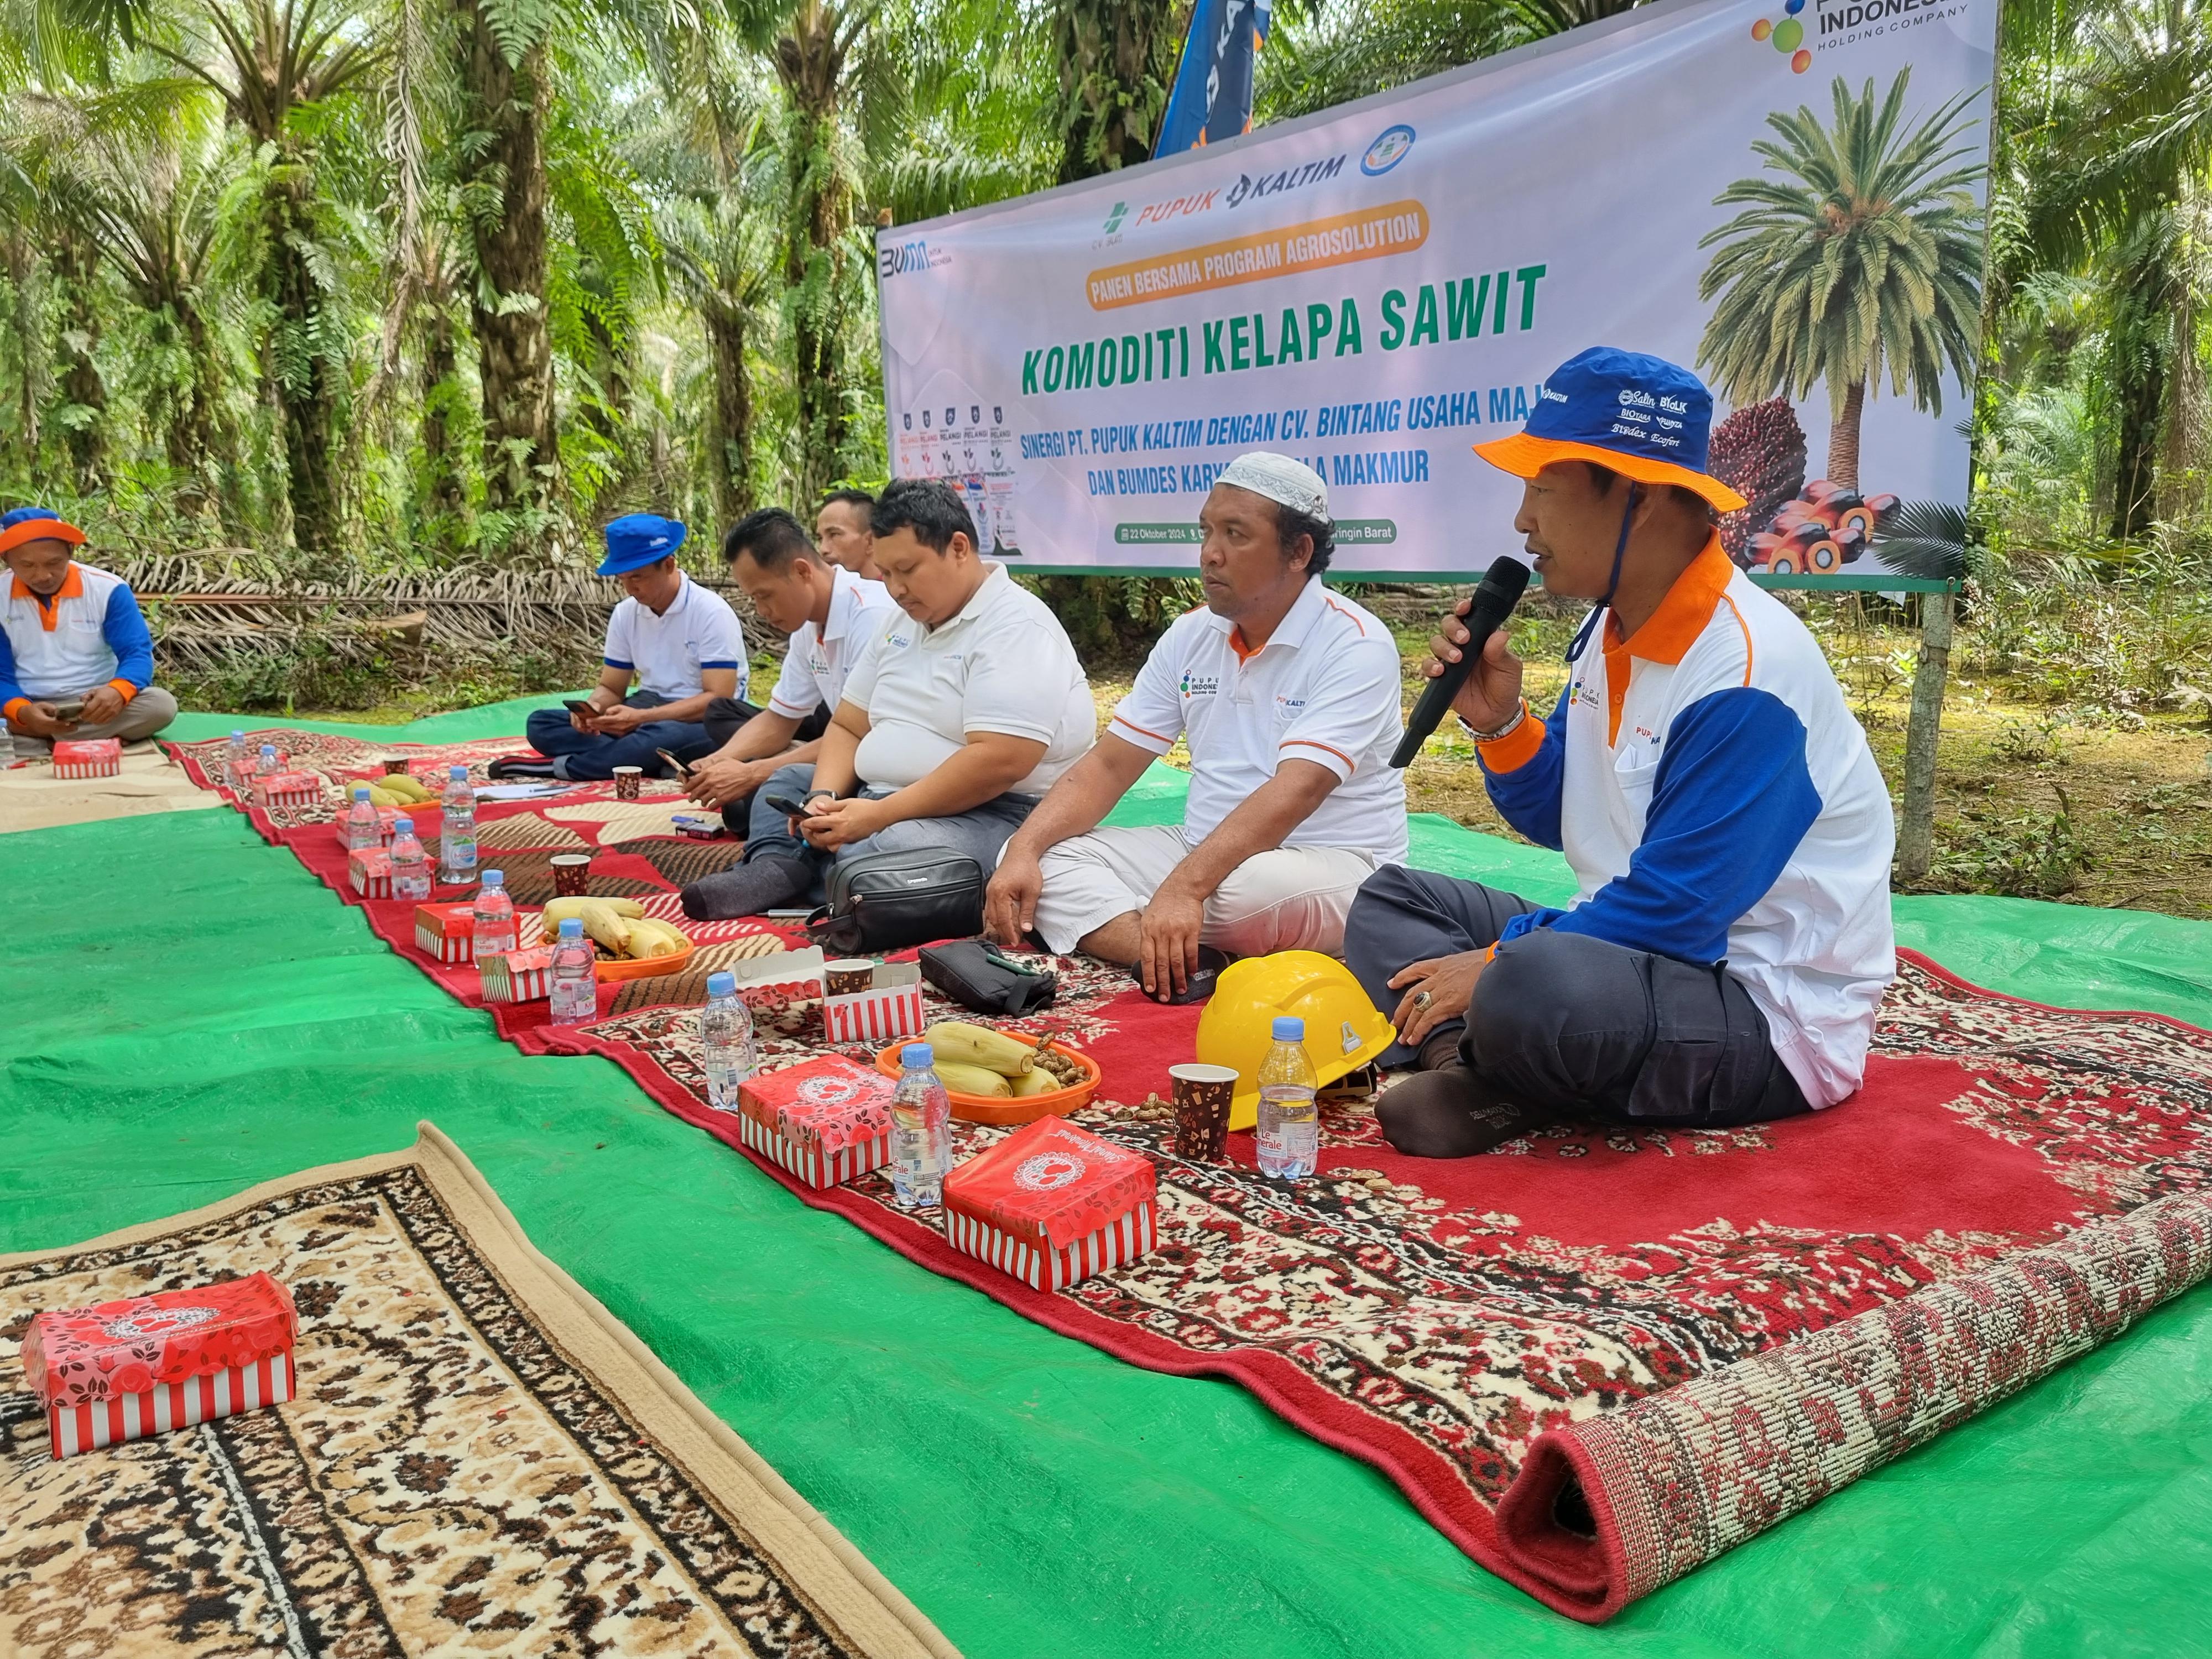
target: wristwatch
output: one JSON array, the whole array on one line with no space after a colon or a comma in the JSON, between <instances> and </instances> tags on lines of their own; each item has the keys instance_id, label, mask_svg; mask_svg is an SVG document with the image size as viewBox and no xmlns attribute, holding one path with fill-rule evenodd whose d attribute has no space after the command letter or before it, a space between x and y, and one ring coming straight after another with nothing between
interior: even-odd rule
<instances>
[{"instance_id":1,"label":"wristwatch","mask_svg":"<svg viewBox=\"0 0 2212 1659\"><path fill-rule=\"evenodd\" d=\"M1499 740L1510 735L1519 727L1528 716L1528 707L1524 698L1511 719L1503 726L1496 731L1487 732L1478 730L1462 716L1460 720L1463 727L1478 744L1486 744Z\"/></svg>"}]
</instances>

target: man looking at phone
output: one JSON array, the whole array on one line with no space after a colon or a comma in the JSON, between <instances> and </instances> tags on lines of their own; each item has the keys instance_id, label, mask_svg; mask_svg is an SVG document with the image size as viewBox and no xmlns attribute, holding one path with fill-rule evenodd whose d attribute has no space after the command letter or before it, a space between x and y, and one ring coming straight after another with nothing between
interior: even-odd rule
<instances>
[{"instance_id":1,"label":"man looking at phone","mask_svg":"<svg viewBox=\"0 0 2212 1659\"><path fill-rule=\"evenodd\" d=\"M1488 794L1509 823L1534 842L1564 850L1581 890L1569 908L1549 908L1474 883L1393 866L1362 887L1346 924L1346 959L1399 1034L1382 1063L1421 1068L1380 1097L1376 1117L1391 1144L1414 1156L1464 1157L1561 1115L1653 1128L1699 1129L1761 1122L1837 1104L1859 1086L1880 1001L1895 968L1887 879L1894 834L1884 780L1819 647L1794 613L1733 567L1715 534L1715 517L1743 501L1705 470L1711 397L1688 370L1645 355L1595 348L1552 373L1524 432L1475 447L1486 460L1525 481L1516 525L1550 592L1596 601L1573 651L1568 685L1547 719L1534 716L1522 696L1522 665L1500 630L1487 641L1453 705L1475 741ZM1432 644L1431 675L1460 659L1470 635L1455 617Z\"/></svg>"},{"instance_id":2,"label":"man looking at phone","mask_svg":"<svg viewBox=\"0 0 2212 1659\"><path fill-rule=\"evenodd\" d=\"M741 696L746 682L746 653L741 625L727 601L690 580L677 566L674 555L687 534L684 525L651 514L635 514L614 520L605 527L606 554L597 574L618 579L626 594L609 618L600 681L586 697L564 709L534 710L526 724L529 741L547 761L504 759L493 763L493 776L549 776L572 781L605 780L619 767L639 766L647 775L663 776L662 749L687 762L702 757L713 747L702 720L716 697Z\"/></svg>"},{"instance_id":3,"label":"man looking at phone","mask_svg":"<svg viewBox=\"0 0 2212 1659\"><path fill-rule=\"evenodd\" d=\"M886 489L872 512L875 560L900 611L872 649L853 665L813 767L786 766L771 777L760 795L787 817L779 830L757 818L742 864L684 889L683 907L696 920L734 918L819 898L830 864L871 852L936 848L969 854L988 872L1007 837L1092 741L1096 720L1087 682L1062 625L1042 602L1015 584L1002 566L979 556L975 524L956 493L935 480L898 480Z\"/></svg>"},{"instance_id":4,"label":"man looking at phone","mask_svg":"<svg viewBox=\"0 0 2212 1659\"><path fill-rule=\"evenodd\" d=\"M874 536L871 517L875 498L862 490L847 488L830 493L817 511L815 531L817 545L831 563L866 580L880 581L880 574L873 560Z\"/></svg>"},{"instance_id":5,"label":"man looking at phone","mask_svg":"<svg viewBox=\"0 0 2212 1659\"><path fill-rule=\"evenodd\" d=\"M1403 775L1387 763L1402 732L1399 649L1381 621L1325 589L1321 579L1334 551L1325 483L1316 471L1287 456L1256 451L1237 458L1218 477L1201 510L1198 567L1206 604L1180 617L1157 644L1100 739L1011 839L987 894L987 928L1001 944L1018 944L1033 928L1055 952L1075 949L1137 970L1146 990L1164 1000L1183 994L1204 947L1249 956L1297 948L1335 953L1353 896L1379 862L1402 860L1408 848ZM1192 762L1190 793L1181 826L1098 828L1106 813L1179 735L1188 737Z\"/></svg>"},{"instance_id":6,"label":"man looking at phone","mask_svg":"<svg viewBox=\"0 0 2212 1659\"><path fill-rule=\"evenodd\" d=\"M173 720L179 707L170 692L153 685L152 638L131 590L119 576L74 561L71 551L86 543L85 532L44 507L23 507L0 516L0 554L10 574L0 637L0 708L12 733L34 740L118 738L126 742L150 737Z\"/></svg>"},{"instance_id":7,"label":"man looking at phone","mask_svg":"<svg viewBox=\"0 0 2212 1659\"><path fill-rule=\"evenodd\" d=\"M687 793L702 805L722 810L726 826L743 836L754 831L755 814L766 810L757 833L771 834L781 827L781 817L761 805L757 793L773 774L785 768L807 768L801 791L811 782L811 764L853 665L878 639L898 609L880 581L864 580L824 557L789 512L771 507L756 511L729 532L723 546L732 576L764 623L790 637L781 672L764 709L732 699L710 707L706 724L712 734L726 711L751 711L687 777Z\"/></svg>"}]
</instances>

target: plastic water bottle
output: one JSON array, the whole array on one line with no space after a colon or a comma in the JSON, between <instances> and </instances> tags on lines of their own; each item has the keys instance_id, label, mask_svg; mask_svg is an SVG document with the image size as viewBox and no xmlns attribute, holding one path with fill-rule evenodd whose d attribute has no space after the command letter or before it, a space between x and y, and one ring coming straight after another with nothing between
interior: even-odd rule
<instances>
[{"instance_id":1,"label":"plastic water bottle","mask_svg":"<svg viewBox=\"0 0 2212 1659\"><path fill-rule=\"evenodd\" d=\"M449 768L449 779L441 799L441 854L438 880L448 885L467 885L477 880L477 851L474 797L465 765L454 764Z\"/></svg>"},{"instance_id":2,"label":"plastic water bottle","mask_svg":"<svg viewBox=\"0 0 2212 1659\"><path fill-rule=\"evenodd\" d=\"M750 1010L738 994L733 973L721 971L709 974L707 983L708 998L701 1019L702 1051L709 1105L717 1111L735 1112L739 1109L739 1086L751 1078L758 1066Z\"/></svg>"},{"instance_id":3,"label":"plastic water bottle","mask_svg":"<svg viewBox=\"0 0 2212 1659\"><path fill-rule=\"evenodd\" d=\"M474 959L480 963L492 955L513 951L517 947L517 929L514 903L504 888L503 872L495 868L485 871L472 909Z\"/></svg>"},{"instance_id":4,"label":"plastic water bottle","mask_svg":"<svg viewBox=\"0 0 2212 1659\"><path fill-rule=\"evenodd\" d=\"M432 888L428 861L424 848L415 835L413 822L409 817L395 819L393 838L388 853L393 899L422 902L430 899Z\"/></svg>"},{"instance_id":5,"label":"plastic water bottle","mask_svg":"<svg viewBox=\"0 0 2212 1659\"><path fill-rule=\"evenodd\" d=\"M349 851L376 848L381 842L381 830L380 816L371 800L369 786L356 786L352 792L352 799L345 821L346 844Z\"/></svg>"},{"instance_id":6,"label":"plastic water bottle","mask_svg":"<svg viewBox=\"0 0 2212 1659\"><path fill-rule=\"evenodd\" d=\"M280 769L274 744L264 744L259 747L258 755L254 764L255 776L268 776L276 775Z\"/></svg>"},{"instance_id":7,"label":"plastic water bottle","mask_svg":"<svg viewBox=\"0 0 2212 1659\"><path fill-rule=\"evenodd\" d=\"M937 1206L942 1202L943 1183L951 1166L950 1103L945 1088L933 1069L933 1048L928 1042L908 1043L902 1050L902 1073L892 1104L891 1174L895 1200L908 1209Z\"/></svg>"},{"instance_id":8,"label":"plastic water bottle","mask_svg":"<svg viewBox=\"0 0 2212 1659\"><path fill-rule=\"evenodd\" d=\"M1256 1159L1262 1172L1273 1177L1298 1178L1312 1175L1316 1168L1318 1150L1317 1079L1304 1048L1304 1022L1297 1017L1279 1016L1272 1023L1273 1046L1260 1071Z\"/></svg>"},{"instance_id":9,"label":"plastic water bottle","mask_svg":"<svg viewBox=\"0 0 2212 1659\"><path fill-rule=\"evenodd\" d=\"M226 765L227 781L234 790L242 792L247 787L251 768L248 746L243 729L234 729L229 737Z\"/></svg>"},{"instance_id":10,"label":"plastic water bottle","mask_svg":"<svg viewBox=\"0 0 2212 1659\"><path fill-rule=\"evenodd\" d=\"M580 919L570 918L561 921L550 969L550 1020L555 1024L579 1024L595 1018L597 989L596 956L592 944L584 937Z\"/></svg>"}]
</instances>

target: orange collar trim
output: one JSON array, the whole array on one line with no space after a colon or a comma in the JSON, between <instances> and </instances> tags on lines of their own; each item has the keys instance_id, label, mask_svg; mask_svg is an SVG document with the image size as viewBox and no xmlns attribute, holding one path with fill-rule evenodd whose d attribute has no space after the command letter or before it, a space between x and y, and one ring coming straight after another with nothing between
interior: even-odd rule
<instances>
[{"instance_id":1,"label":"orange collar trim","mask_svg":"<svg viewBox=\"0 0 2212 1659\"><path fill-rule=\"evenodd\" d=\"M1681 573L1651 617L1627 641L1620 640L1617 617L1607 616L1604 648L1608 658L1624 654L1668 665L1677 665L1709 624L1735 570L1715 535Z\"/></svg>"},{"instance_id":2,"label":"orange collar trim","mask_svg":"<svg viewBox=\"0 0 2212 1659\"><path fill-rule=\"evenodd\" d=\"M81 568L72 561L64 583L52 596L40 596L30 590L19 575L13 579L10 599L29 598L37 602L43 631L53 632L58 625L58 602L65 599L82 597L84 588Z\"/></svg>"},{"instance_id":3,"label":"orange collar trim","mask_svg":"<svg viewBox=\"0 0 2212 1659\"><path fill-rule=\"evenodd\" d=\"M1227 635L1228 642L1241 665L1251 659L1263 647L1255 648L1249 647L1246 643L1239 625L1232 627Z\"/></svg>"}]
</instances>

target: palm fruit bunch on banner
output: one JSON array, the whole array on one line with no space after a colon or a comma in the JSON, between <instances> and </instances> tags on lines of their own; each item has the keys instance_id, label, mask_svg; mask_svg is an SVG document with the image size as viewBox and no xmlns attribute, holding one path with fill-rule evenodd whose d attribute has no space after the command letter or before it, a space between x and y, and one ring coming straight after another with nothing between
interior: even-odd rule
<instances>
[{"instance_id":1,"label":"palm fruit bunch on banner","mask_svg":"<svg viewBox=\"0 0 2212 1659\"><path fill-rule=\"evenodd\" d=\"M1898 506L1899 498L1892 493L1869 497L1824 479L1807 483L1801 495L1781 505L1770 527L1752 537L1751 568L1777 574L1832 574L1865 550L1879 529Z\"/></svg>"},{"instance_id":2,"label":"palm fruit bunch on banner","mask_svg":"<svg viewBox=\"0 0 2212 1659\"><path fill-rule=\"evenodd\" d=\"M1808 461L1807 439L1787 398L1778 397L1735 410L1718 425L1711 440L1707 471L1746 499L1747 507L1721 517L1719 532L1724 550L1738 565L1752 564L1752 538L1769 528L1780 507L1797 495L1805 483Z\"/></svg>"}]
</instances>

